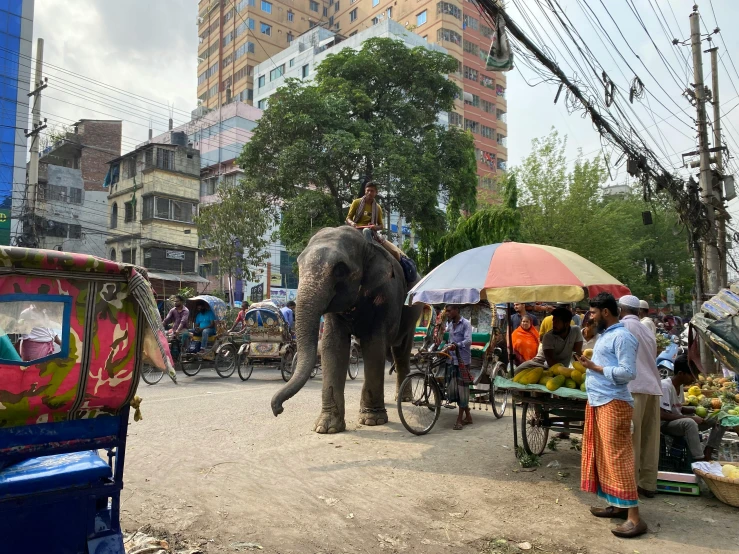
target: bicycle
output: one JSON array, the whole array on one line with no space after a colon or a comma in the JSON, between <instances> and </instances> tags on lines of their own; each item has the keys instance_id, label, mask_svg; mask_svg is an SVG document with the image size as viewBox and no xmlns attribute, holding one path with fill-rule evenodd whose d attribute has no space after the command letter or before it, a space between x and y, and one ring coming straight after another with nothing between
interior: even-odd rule
<instances>
[{"instance_id":1,"label":"bicycle","mask_svg":"<svg viewBox=\"0 0 739 554\"><path fill-rule=\"evenodd\" d=\"M446 398L444 383L445 379L445 371L436 371L440 367L445 368L447 362L451 358L449 354L443 351L418 354L426 361L421 371L413 371L403 380L398 391L397 406L400 419L406 429L416 435L425 435L432 429L439 417L441 411L442 403Z\"/></svg>"}]
</instances>

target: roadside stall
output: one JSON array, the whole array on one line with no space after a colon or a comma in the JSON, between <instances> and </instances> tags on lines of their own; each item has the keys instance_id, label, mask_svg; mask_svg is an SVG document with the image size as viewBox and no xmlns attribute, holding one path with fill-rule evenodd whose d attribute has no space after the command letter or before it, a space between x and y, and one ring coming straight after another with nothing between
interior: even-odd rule
<instances>
[{"instance_id":1,"label":"roadside stall","mask_svg":"<svg viewBox=\"0 0 739 554\"><path fill-rule=\"evenodd\" d=\"M618 298L629 293L629 289L609 274L587 260L572 252L551 246L505 242L472 249L459 254L437 267L411 290L408 296L408 303L477 305L483 300L491 304L501 303L507 305L507 327L511 327L512 303L547 302L579 302L587 295L592 297L601 292L609 292ZM582 432L585 404L587 396L573 376L573 368L549 368L560 374L551 376L546 385L539 383L544 375L544 370L530 374L523 382L513 378L513 356L509 355L509 366L507 370L498 364L491 367L492 388L490 399L495 415L501 418L512 395L514 445L518 452L517 403L522 405L521 429L524 452L540 455L546 446L549 429L566 430L571 433ZM507 340L509 353L513 351L510 333Z\"/></svg>"}]
</instances>

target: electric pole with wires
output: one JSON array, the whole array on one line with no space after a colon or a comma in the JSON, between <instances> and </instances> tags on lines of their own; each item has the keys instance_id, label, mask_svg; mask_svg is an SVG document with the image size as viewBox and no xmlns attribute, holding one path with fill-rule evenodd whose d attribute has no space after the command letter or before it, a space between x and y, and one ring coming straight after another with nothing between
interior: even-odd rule
<instances>
[{"instance_id":1,"label":"electric pole with wires","mask_svg":"<svg viewBox=\"0 0 739 554\"><path fill-rule=\"evenodd\" d=\"M699 146L698 151L700 162L700 176L701 202L705 205L709 229L704 238L704 246L707 280L704 289L705 294L712 296L719 292L719 276L721 272L719 252L717 242L717 233L715 217L715 201L712 182L713 176L710 159L710 146L708 140L706 105L707 90L704 83L701 42L700 21L697 6L694 6L693 11L690 16L691 40L695 82L693 83L696 102ZM700 304L706 299L698 299Z\"/></svg>"}]
</instances>

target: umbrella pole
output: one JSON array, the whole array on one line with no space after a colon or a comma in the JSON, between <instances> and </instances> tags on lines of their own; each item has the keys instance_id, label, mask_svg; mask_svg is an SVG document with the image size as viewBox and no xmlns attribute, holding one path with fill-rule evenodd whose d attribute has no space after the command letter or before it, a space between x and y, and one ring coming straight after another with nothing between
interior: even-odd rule
<instances>
[{"instance_id":1,"label":"umbrella pole","mask_svg":"<svg viewBox=\"0 0 739 554\"><path fill-rule=\"evenodd\" d=\"M514 372L514 357L512 340L511 319L513 307L511 303L508 303L507 308L507 327L506 332L508 340L509 376L512 380ZM515 398L511 392L512 414L514 445L514 452L517 458L518 456L518 449L517 430L516 423L517 419Z\"/></svg>"}]
</instances>

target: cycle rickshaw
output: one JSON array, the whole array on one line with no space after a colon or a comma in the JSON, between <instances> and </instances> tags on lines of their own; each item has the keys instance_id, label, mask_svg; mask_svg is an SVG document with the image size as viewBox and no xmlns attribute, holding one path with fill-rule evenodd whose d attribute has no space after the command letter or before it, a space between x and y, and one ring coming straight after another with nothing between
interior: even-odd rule
<instances>
[{"instance_id":1,"label":"cycle rickshaw","mask_svg":"<svg viewBox=\"0 0 739 554\"><path fill-rule=\"evenodd\" d=\"M244 381L249 380L255 365L280 369L283 380L288 381L292 374L291 367L296 350L295 341L289 328L278 306L271 301L264 301L251 305L245 316L244 330L247 336L247 342L242 345L238 352L238 375Z\"/></svg>"},{"instance_id":2,"label":"cycle rickshaw","mask_svg":"<svg viewBox=\"0 0 739 554\"><path fill-rule=\"evenodd\" d=\"M135 396L143 362L152 363L175 379L175 373L150 284L143 269L87 255L2 246L0 252L0 541L2 552L100 552L124 554L124 545L119 521L128 423L131 407L137 411L141 400Z\"/></svg>"}]
</instances>

